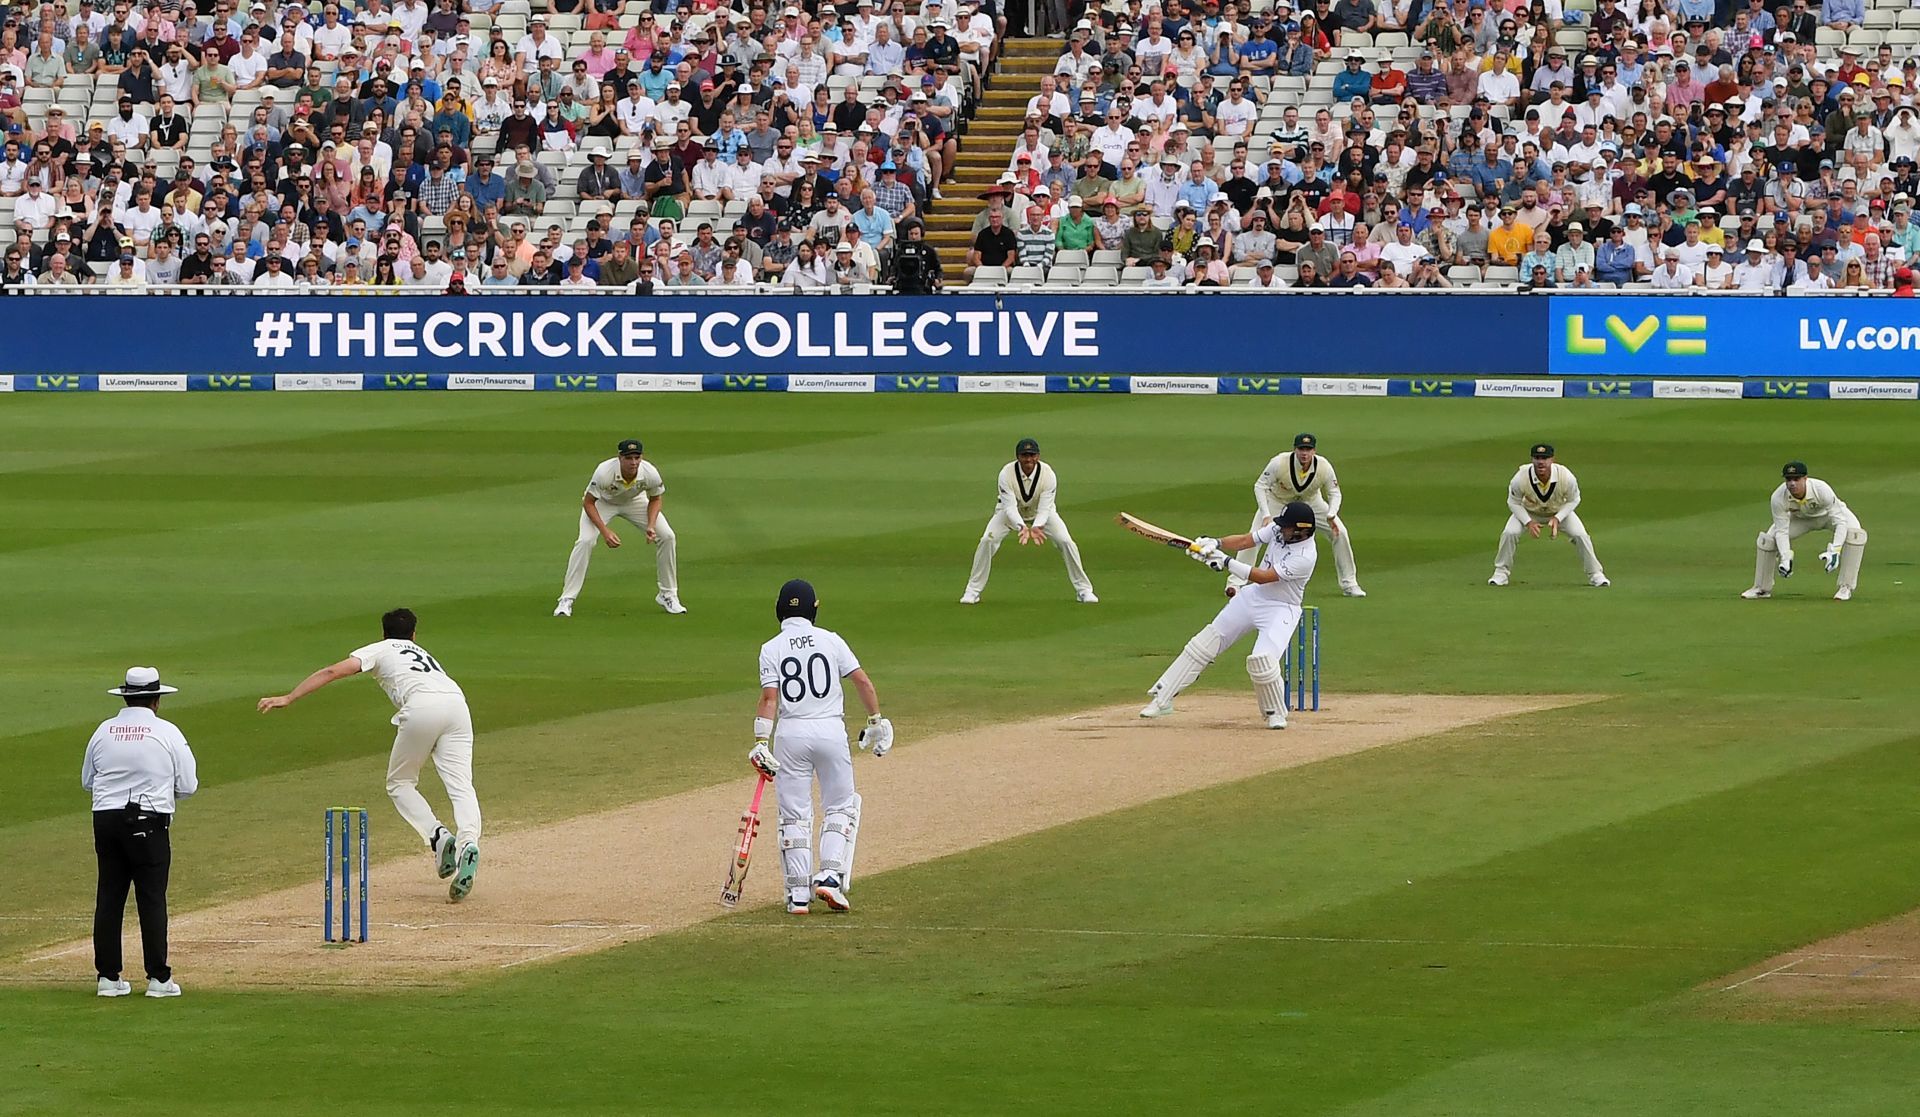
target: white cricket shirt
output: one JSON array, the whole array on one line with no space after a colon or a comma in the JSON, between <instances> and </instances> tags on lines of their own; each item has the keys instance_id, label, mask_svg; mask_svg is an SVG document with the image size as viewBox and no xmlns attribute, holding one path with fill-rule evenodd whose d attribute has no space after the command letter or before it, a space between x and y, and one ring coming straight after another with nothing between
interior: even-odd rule
<instances>
[{"instance_id":1,"label":"white cricket shirt","mask_svg":"<svg viewBox=\"0 0 1920 1117\"><path fill-rule=\"evenodd\" d=\"M618 457L603 462L595 469L585 493L599 501L619 505L631 504L644 498L658 497L664 493L664 484L660 473L652 463L643 459L634 479L629 482L622 478Z\"/></svg>"},{"instance_id":2,"label":"white cricket shirt","mask_svg":"<svg viewBox=\"0 0 1920 1117\"><path fill-rule=\"evenodd\" d=\"M1509 486L1508 505L1523 520L1534 515L1559 517L1573 511L1581 499L1576 477L1565 467L1555 462L1551 467L1549 480L1542 482L1536 477L1531 463L1522 467L1514 476Z\"/></svg>"},{"instance_id":3,"label":"white cricket shirt","mask_svg":"<svg viewBox=\"0 0 1920 1117\"><path fill-rule=\"evenodd\" d=\"M1777 487L1771 498L1771 511L1774 531L1785 531L1792 520L1814 521L1824 523L1829 519L1853 521L1854 517L1847 505L1840 500L1828 484L1810 476L1806 481L1806 497L1798 499L1792 497L1784 481Z\"/></svg>"},{"instance_id":4,"label":"white cricket shirt","mask_svg":"<svg viewBox=\"0 0 1920 1117\"><path fill-rule=\"evenodd\" d=\"M1304 604L1304 590L1317 564L1317 543L1314 534L1294 543L1280 542L1280 528L1270 521L1251 533L1256 543L1268 545L1259 566L1274 570L1279 577L1277 581L1269 583L1250 583L1237 592L1243 593L1251 592L1261 599L1299 606Z\"/></svg>"},{"instance_id":5,"label":"white cricket shirt","mask_svg":"<svg viewBox=\"0 0 1920 1117\"><path fill-rule=\"evenodd\" d=\"M999 475L997 503L1012 518L1034 527L1046 528L1054 514L1058 480L1051 467L1042 460L1032 473L1023 473L1017 460L1004 466Z\"/></svg>"},{"instance_id":6,"label":"white cricket shirt","mask_svg":"<svg viewBox=\"0 0 1920 1117\"><path fill-rule=\"evenodd\" d=\"M1258 506L1264 515L1274 516L1289 502L1301 500L1330 517L1338 514L1342 499L1336 473L1330 460L1318 454L1309 465L1302 468L1292 450L1273 457L1256 482L1255 493Z\"/></svg>"},{"instance_id":7,"label":"white cricket shirt","mask_svg":"<svg viewBox=\"0 0 1920 1117\"><path fill-rule=\"evenodd\" d=\"M803 618L787 618L782 621L780 633L762 645L759 662L760 685L778 689L777 715L781 719L841 719L844 709L841 679L861 668L858 659L840 636Z\"/></svg>"},{"instance_id":8,"label":"white cricket shirt","mask_svg":"<svg viewBox=\"0 0 1920 1117\"><path fill-rule=\"evenodd\" d=\"M350 654L360 662L362 673L373 672L396 709L404 709L410 702L435 696L447 696L464 700L464 693L432 655L411 640L389 639L364 646Z\"/></svg>"},{"instance_id":9,"label":"white cricket shirt","mask_svg":"<svg viewBox=\"0 0 1920 1117\"><path fill-rule=\"evenodd\" d=\"M127 707L98 726L84 753L81 783L92 795L94 811L122 809L132 803L161 814L174 814L178 799L190 796L198 790L197 763L182 732L175 726L145 707Z\"/></svg>"}]
</instances>

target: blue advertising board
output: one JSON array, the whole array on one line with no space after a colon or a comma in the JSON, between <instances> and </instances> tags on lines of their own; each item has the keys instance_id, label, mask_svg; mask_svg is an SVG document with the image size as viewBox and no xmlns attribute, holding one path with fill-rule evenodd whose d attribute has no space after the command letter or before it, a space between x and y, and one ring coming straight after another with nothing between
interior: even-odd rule
<instances>
[{"instance_id":1,"label":"blue advertising board","mask_svg":"<svg viewBox=\"0 0 1920 1117\"><path fill-rule=\"evenodd\" d=\"M43 295L0 301L0 372L31 375L182 374L236 377L272 373L381 372L401 376L465 373L600 375L645 372L775 375L795 373L955 374L1022 373L1075 377L1157 374L1519 375L1546 371L1537 342L1545 303L1495 293L1442 298L1195 296L1146 294L1109 296L1020 294L905 297L732 296L662 297L229 296L225 297ZM112 319L116 341L108 347L72 344L75 338L98 336L103 318ZM1112 381L1073 380L1062 391L1125 391ZM426 387L424 379L380 386Z\"/></svg>"},{"instance_id":2,"label":"blue advertising board","mask_svg":"<svg viewBox=\"0 0 1920 1117\"><path fill-rule=\"evenodd\" d=\"M1920 363L1920 301L1885 297L1746 297L1574 296L1549 296L1546 370L1555 375L1614 379L1655 375L1689 377L1913 378Z\"/></svg>"},{"instance_id":3,"label":"blue advertising board","mask_svg":"<svg viewBox=\"0 0 1920 1117\"><path fill-rule=\"evenodd\" d=\"M704 391L1022 392L1067 394L1369 395L1470 398L1903 398L1920 373L1920 301L1885 297L1747 297L1477 293L968 294L946 296L593 296L37 295L0 299L0 392L355 390Z\"/></svg>"}]
</instances>

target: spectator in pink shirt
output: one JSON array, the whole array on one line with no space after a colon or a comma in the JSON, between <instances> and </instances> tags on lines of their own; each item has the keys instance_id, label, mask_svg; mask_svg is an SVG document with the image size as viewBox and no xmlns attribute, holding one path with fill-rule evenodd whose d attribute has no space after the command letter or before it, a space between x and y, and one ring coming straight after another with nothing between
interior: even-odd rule
<instances>
[{"instance_id":1,"label":"spectator in pink shirt","mask_svg":"<svg viewBox=\"0 0 1920 1117\"><path fill-rule=\"evenodd\" d=\"M602 78L606 72L615 66L616 58L613 50L607 46L605 33L596 30L592 35L589 49L581 53L579 60L584 61L588 74L596 80Z\"/></svg>"},{"instance_id":2,"label":"spectator in pink shirt","mask_svg":"<svg viewBox=\"0 0 1920 1117\"><path fill-rule=\"evenodd\" d=\"M1674 63L1674 78L1668 85L1666 93L1667 110L1677 117L1685 114L1687 107L1704 100L1705 87L1692 72L1688 60L1680 59Z\"/></svg>"}]
</instances>

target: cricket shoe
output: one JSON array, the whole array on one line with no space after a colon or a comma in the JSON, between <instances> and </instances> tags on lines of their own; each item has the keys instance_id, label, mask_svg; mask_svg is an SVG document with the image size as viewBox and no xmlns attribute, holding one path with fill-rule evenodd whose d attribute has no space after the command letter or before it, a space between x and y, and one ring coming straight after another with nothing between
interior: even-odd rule
<instances>
[{"instance_id":1,"label":"cricket shoe","mask_svg":"<svg viewBox=\"0 0 1920 1117\"><path fill-rule=\"evenodd\" d=\"M1078 603L1087 604L1095 604L1099 603L1099 599L1092 591L1076 594Z\"/></svg>"},{"instance_id":2,"label":"cricket shoe","mask_svg":"<svg viewBox=\"0 0 1920 1117\"><path fill-rule=\"evenodd\" d=\"M1851 588L1845 587L1839 587L1834 595L1834 600L1839 601L1850 601L1853 593Z\"/></svg>"},{"instance_id":3,"label":"cricket shoe","mask_svg":"<svg viewBox=\"0 0 1920 1117\"><path fill-rule=\"evenodd\" d=\"M1610 580L1602 576L1595 579L1591 579L1589 584L1593 588L1606 588L1610 586Z\"/></svg>"},{"instance_id":4,"label":"cricket shoe","mask_svg":"<svg viewBox=\"0 0 1920 1117\"><path fill-rule=\"evenodd\" d=\"M1507 575L1500 572L1496 572L1489 578L1487 583L1489 586L1502 587L1507 586L1509 581Z\"/></svg>"},{"instance_id":5,"label":"cricket shoe","mask_svg":"<svg viewBox=\"0 0 1920 1117\"><path fill-rule=\"evenodd\" d=\"M959 598L959 603L965 605L979 604L980 596L977 592L967 591Z\"/></svg>"},{"instance_id":6,"label":"cricket shoe","mask_svg":"<svg viewBox=\"0 0 1920 1117\"><path fill-rule=\"evenodd\" d=\"M569 599L562 598L557 604L552 615L556 617L571 617L571 613L573 602Z\"/></svg>"},{"instance_id":7,"label":"cricket shoe","mask_svg":"<svg viewBox=\"0 0 1920 1117\"><path fill-rule=\"evenodd\" d=\"M832 911L844 913L850 911L850 904L839 877L833 874L824 874L816 879L814 887L814 895L826 903Z\"/></svg>"},{"instance_id":8,"label":"cricket shoe","mask_svg":"<svg viewBox=\"0 0 1920 1117\"><path fill-rule=\"evenodd\" d=\"M1758 588L1759 587L1752 587L1742 592L1739 596L1744 599L1752 600L1759 599L1766 599L1772 596L1771 591Z\"/></svg>"},{"instance_id":9,"label":"cricket shoe","mask_svg":"<svg viewBox=\"0 0 1920 1117\"><path fill-rule=\"evenodd\" d=\"M1140 711L1138 716L1142 718L1159 718L1171 715L1174 711L1173 703L1156 696L1151 702Z\"/></svg>"},{"instance_id":10,"label":"cricket shoe","mask_svg":"<svg viewBox=\"0 0 1920 1117\"><path fill-rule=\"evenodd\" d=\"M131 984L127 981L100 977L97 981L96 996L101 997L119 997L129 995L131 991Z\"/></svg>"},{"instance_id":11,"label":"cricket shoe","mask_svg":"<svg viewBox=\"0 0 1920 1117\"><path fill-rule=\"evenodd\" d=\"M150 978L144 995L149 998L160 998L179 997L183 991L177 982L170 980L164 982Z\"/></svg>"},{"instance_id":12,"label":"cricket shoe","mask_svg":"<svg viewBox=\"0 0 1920 1117\"><path fill-rule=\"evenodd\" d=\"M1341 594L1346 597L1359 598L1363 598L1368 597L1366 593L1358 584L1341 587Z\"/></svg>"},{"instance_id":13,"label":"cricket shoe","mask_svg":"<svg viewBox=\"0 0 1920 1117\"><path fill-rule=\"evenodd\" d=\"M446 879L452 876L456 869L456 861L457 853L454 835L444 827L439 827L430 848L435 851L437 860L437 874L440 879Z\"/></svg>"},{"instance_id":14,"label":"cricket shoe","mask_svg":"<svg viewBox=\"0 0 1920 1117\"><path fill-rule=\"evenodd\" d=\"M791 915L807 915L811 913L810 905L811 899L806 897L789 896L786 906L787 913Z\"/></svg>"},{"instance_id":15,"label":"cricket shoe","mask_svg":"<svg viewBox=\"0 0 1920 1117\"><path fill-rule=\"evenodd\" d=\"M688 612L685 606L681 604L676 594L663 592L656 595L655 603L664 609L669 615L682 615Z\"/></svg>"},{"instance_id":16,"label":"cricket shoe","mask_svg":"<svg viewBox=\"0 0 1920 1117\"><path fill-rule=\"evenodd\" d=\"M480 851L477 843L468 843L458 849L457 864L449 888L449 902L454 903L460 902L469 895L474 885L480 858Z\"/></svg>"},{"instance_id":17,"label":"cricket shoe","mask_svg":"<svg viewBox=\"0 0 1920 1117\"><path fill-rule=\"evenodd\" d=\"M1287 713L1283 710L1266 714L1265 721L1267 729L1278 729L1283 730L1288 727Z\"/></svg>"}]
</instances>

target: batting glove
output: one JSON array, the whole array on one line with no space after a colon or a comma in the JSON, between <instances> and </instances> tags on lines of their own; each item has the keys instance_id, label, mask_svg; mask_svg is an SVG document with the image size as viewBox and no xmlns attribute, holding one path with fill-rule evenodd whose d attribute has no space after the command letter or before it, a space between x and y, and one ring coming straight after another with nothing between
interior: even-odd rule
<instances>
[{"instance_id":1,"label":"batting glove","mask_svg":"<svg viewBox=\"0 0 1920 1117\"><path fill-rule=\"evenodd\" d=\"M1201 536L1193 540L1189 550L1202 552L1219 549L1219 539L1212 537Z\"/></svg>"},{"instance_id":2,"label":"batting glove","mask_svg":"<svg viewBox=\"0 0 1920 1117\"><path fill-rule=\"evenodd\" d=\"M759 739L755 744L747 758L750 765L763 775L772 778L778 775L779 766L770 749L767 739Z\"/></svg>"},{"instance_id":3,"label":"batting glove","mask_svg":"<svg viewBox=\"0 0 1920 1117\"><path fill-rule=\"evenodd\" d=\"M866 727L862 729L858 739L859 748L870 750L876 758L885 756L893 746L894 730L889 720L876 714L869 717Z\"/></svg>"}]
</instances>

